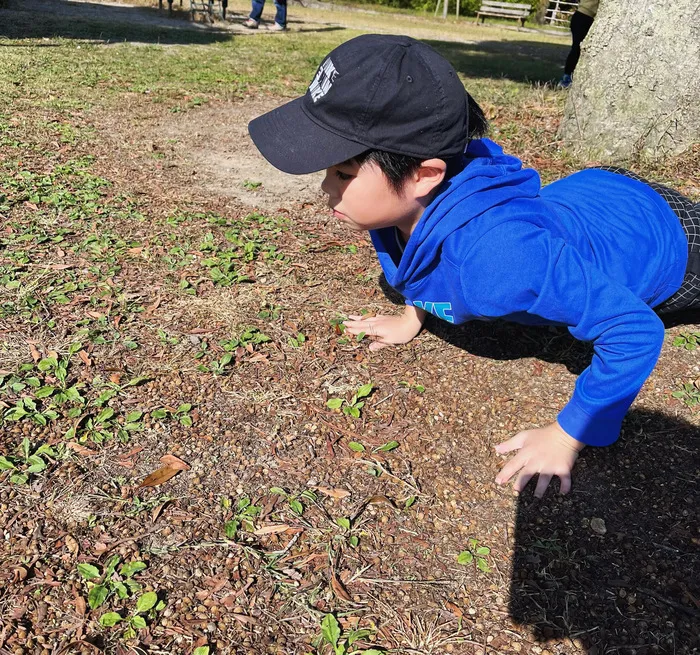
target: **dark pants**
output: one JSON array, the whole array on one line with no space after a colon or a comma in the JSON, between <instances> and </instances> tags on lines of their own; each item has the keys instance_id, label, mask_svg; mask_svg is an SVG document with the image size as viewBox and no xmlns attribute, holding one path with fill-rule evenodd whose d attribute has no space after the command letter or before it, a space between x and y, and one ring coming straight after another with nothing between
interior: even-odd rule
<instances>
[{"instance_id":1,"label":"dark pants","mask_svg":"<svg viewBox=\"0 0 700 655\"><path fill-rule=\"evenodd\" d=\"M580 55L580 45L587 35L593 23L593 18L576 10L572 16L570 23L570 27L573 41L571 49L567 57L565 67L565 74L572 75L578 62Z\"/></svg>"},{"instance_id":2,"label":"dark pants","mask_svg":"<svg viewBox=\"0 0 700 655\"><path fill-rule=\"evenodd\" d=\"M276 13L275 18L275 22L284 27L286 27L287 17L287 0L275 0ZM250 18L260 22L266 0L252 0L252 12L251 10Z\"/></svg>"}]
</instances>

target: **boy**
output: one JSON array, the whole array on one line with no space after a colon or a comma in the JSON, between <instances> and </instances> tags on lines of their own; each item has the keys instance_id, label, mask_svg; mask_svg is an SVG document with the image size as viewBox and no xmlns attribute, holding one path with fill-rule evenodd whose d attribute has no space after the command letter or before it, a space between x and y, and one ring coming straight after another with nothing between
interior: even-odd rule
<instances>
[{"instance_id":1,"label":"boy","mask_svg":"<svg viewBox=\"0 0 700 655\"><path fill-rule=\"evenodd\" d=\"M368 333L381 345L407 343L419 333L427 311L450 323L501 318L525 324L566 325L574 338L595 343L593 362L579 377L573 396L551 426L525 431L496 447L499 453L518 451L495 478L501 485L517 474L514 490L519 491L538 473L535 495L541 498L553 476L559 477L561 494L570 491L572 467L585 444L603 446L617 440L623 417L658 359L665 327L654 311L700 306L700 211L677 192L644 182L622 169L587 169L542 188L537 174L483 136L488 126L480 108L465 91L452 66L429 47L405 36L363 35L338 47L324 59L305 95L250 122L252 140L271 164L288 173L301 174L327 169L322 186L336 219L353 229L369 231L388 283L405 297L406 307L402 316L353 317L345 323L350 334Z\"/></svg>"}]
</instances>

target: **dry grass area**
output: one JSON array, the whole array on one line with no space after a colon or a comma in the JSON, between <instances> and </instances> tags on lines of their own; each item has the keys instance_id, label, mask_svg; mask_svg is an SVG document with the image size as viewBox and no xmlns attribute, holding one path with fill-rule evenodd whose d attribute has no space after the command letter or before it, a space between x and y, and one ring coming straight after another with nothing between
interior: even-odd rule
<instances>
[{"instance_id":1,"label":"dry grass area","mask_svg":"<svg viewBox=\"0 0 700 655\"><path fill-rule=\"evenodd\" d=\"M375 352L342 334L337 321L359 310L394 311L369 239L338 226L326 212L316 176L289 178L267 166L246 138L247 120L301 91L324 52L363 29L391 29L427 38L451 59L492 120L494 137L549 181L582 166L555 138L564 95L545 82L557 78L565 45L554 38L493 28L438 27L432 19L294 7L291 34L240 37L233 28L190 28L176 17L177 33L153 9L112 7L107 23L98 3L55 3L55 13L32 13L34 4L9 1L0 12L0 235L0 581L0 654L35 655L100 652L126 654L428 654L638 655L698 653L700 616L697 449L700 420L699 318L686 316L669 325L661 359L625 422L621 440L610 448L585 451L577 466L573 494L535 500L530 490L518 497L492 482L502 462L492 447L521 429L552 422L592 353L565 333L498 323L452 327L434 322L410 345ZM700 198L700 149L663 164L632 162L634 169ZM328 408L330 399L341 399L346 410Z\"/></svg>"}]
</instances>

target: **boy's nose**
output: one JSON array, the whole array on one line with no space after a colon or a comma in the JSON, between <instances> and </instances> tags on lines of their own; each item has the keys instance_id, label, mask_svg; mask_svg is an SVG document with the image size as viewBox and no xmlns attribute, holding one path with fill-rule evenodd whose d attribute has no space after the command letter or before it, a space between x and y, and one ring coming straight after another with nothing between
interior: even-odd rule
<instances>
[{"instance_id":1,"label":"boy's nose","mask_svg":"<svg viewBox=\"0 0 700 655\"><path fill-rule=\"evenodd\" d=\"M329 195L331 194L331 182L332 178L331 174L330 169L327 169L323 180L321 184L321 190L325 193Z\"/></svg>"}]
</instances>

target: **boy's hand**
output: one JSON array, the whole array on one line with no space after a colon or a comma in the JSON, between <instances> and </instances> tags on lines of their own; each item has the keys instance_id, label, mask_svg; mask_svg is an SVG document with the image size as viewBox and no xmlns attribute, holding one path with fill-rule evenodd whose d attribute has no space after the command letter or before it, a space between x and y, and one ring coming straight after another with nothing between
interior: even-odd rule
<instances>
[{"instance_id":1,"label":"boy's hand","mask_svg":"<svg viewBox=\"0 0 700 655\"><path fill-rule=\"evenodd\" d=\"M366 318L362 316L351 316L344 323L347 333L356 336L364 332L368 336L372 338L373 342L370 346L370 350L375 351L392 344L401 344L410 342L420 331L425 317L425 312L408 304L402 315L379 315Z\"/></svg>"},{"instance_id":2,"label":"boy's hand","mask_svg":"<svg viewBox=\"0 0 700 655\"><path fill-rule=\"evenodd\" d=\"M535 474L539 474L534 496L541 498L554 475L560 478L560 493L567 494L571 487L571 472L580 451L586 445L570 436L556 422L546 427L521 432L511 439L496 446L497 453L503 454L515 450L520 451L505 464L496 478L496 484L505 484L518 472L514 487L515 491L521 492Z\"/></svg>"}]
</instances>

